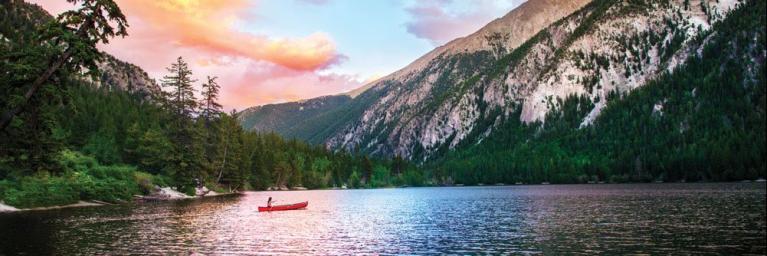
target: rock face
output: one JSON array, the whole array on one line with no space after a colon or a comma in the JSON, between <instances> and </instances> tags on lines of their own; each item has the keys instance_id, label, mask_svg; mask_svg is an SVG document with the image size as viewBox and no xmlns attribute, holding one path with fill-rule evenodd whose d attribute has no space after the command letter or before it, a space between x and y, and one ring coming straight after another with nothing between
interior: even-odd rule
<instances>
[{"instance_id":1,"label":"rock face","mask_svg":"<svg viewBox=\"0 0 767 256\"><path fill-rule=\"evenodd\" d=\"M120 90L135 93L141 95L146 98L149 98L153 95L159 95L161 89L154 79L151 79L145 71L136 65L122 61L111 55L105 53L102 61L97 64L101 72L98 82L99 86L105 86L112 90Z\"/></svg>"},{"instance_id":2,"label":"rock face","mask_svg":"<svg viewBox=\"0 0 767 256\"><path fill-rule=\"evenodd\" d=\"M525 122L543 122L547 113L557 108L567 96L583 96L588 98L596 105L582 122L583 126L589 125L605 106L609 96L627 93L664 72L671 71L697 49L690 49L693 41L738 3L733 0L710 0L578 1L532 0L469 36L457 39L432 51L406 67L369 85L367 89L347 104L321 116L335 118L322 133L309 136L313 142L320 142L331 148L356 149L378 155L399 155L419 162L428 160L458 146L479 143L515 111L521 112L520 119Z\"/></svg>"},{"instance_id":3,"label":"rock face","mask_svg":"<svg viewBox=\"0 0 767 256\"><path fill-rule=\"evenodd\" d=\"M389 79L403 79L409 75L423 71L433 61L443 55L469 54L479 52L490 52L498 57L508 52L522 44L547 26L581 8L592 0L574 0L570 1L554 0L533 0L524 3L504 16L489 23L479 30L465 37L456 39L431 51L404 68L388 76L378 80L377 82Z\"/></svg>"}]
</instances>

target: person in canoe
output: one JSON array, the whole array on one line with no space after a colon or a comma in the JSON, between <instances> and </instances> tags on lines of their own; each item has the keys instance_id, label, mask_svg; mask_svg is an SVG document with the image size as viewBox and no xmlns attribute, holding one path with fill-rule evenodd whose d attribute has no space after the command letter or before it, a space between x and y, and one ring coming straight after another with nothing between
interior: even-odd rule
<instances>
[{"instance_id":1,"label":"person in canoe","mask_svg":"<svg viewBox=\"0 0 767 256\"><path fill-rule=\"evenodd\" d=\"M272 197L270 197L268 198L267 207L271 208L272 206Z\"/></svg>"}]
</instances>

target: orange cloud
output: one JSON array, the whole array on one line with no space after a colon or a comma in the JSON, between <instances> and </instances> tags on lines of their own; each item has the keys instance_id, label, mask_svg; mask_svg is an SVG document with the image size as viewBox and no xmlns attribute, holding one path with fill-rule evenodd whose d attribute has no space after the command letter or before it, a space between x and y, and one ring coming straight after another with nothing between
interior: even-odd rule
<instances>
[{"instance_id":1,"label":"orange cloud","mask_svg":"<svg viewBox=\"0 0 767 256\"><path fill-rule=\"evenodd\" d=\"M286 67L297 70L315 70L324 68L337 62L342 59L336 50L335 45L328 35L321 33L315 33L302 38L284 39L276 39L261 35L238 31L234 28L245 10L252 5L251 1L241 0L220 1L208 0L124 0L119 3L124 12L129 16L129 22L140 20L141 24L149 27L158 37L167 38L182 46L199 48L221 54L271 62Z\"/></svg>"}]
</instances>

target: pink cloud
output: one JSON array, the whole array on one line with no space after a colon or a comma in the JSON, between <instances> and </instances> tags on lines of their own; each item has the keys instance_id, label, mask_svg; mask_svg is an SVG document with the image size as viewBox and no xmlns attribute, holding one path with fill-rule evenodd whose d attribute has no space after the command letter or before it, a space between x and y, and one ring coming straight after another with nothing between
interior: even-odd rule
<instances>
[{"instance_id":1,"label":"pink cloud","mask_svg":"<svg viewBox=\"0 0 767 256\"><path fill-rule=\"evenodd\" d=\"M128 37L111 39L109 44L99 46L102 50L141 67L152 77L159 80L166 72L166 68L180 55L190 64L196 78L200 81L207 75L218 76L222 89L220 100L226 109L243 109L250 106L322 96L352 89L360 85L356 77L331 74L321 74L317 72L344 61L346 57L338 53L332 40L328 35L318 32L299 38L283 38L265 35L257 35L236 30L235 25L248 17L245 10L256 7L250 0L213 1L199 0L117 0L130 25ZM55 15L75 6L59 0L33 0Z\"/></svg>"},{"instance_id":2,"label":"pink cloud","mask_svg":"<svg viewBox=\"0 0 767 256\"><path fill-rule=\"evenodd\" d=\"M476 31L494 19L499 17L510 6L518 5L518 1L510 0L504 1L500 0L481 0L472 2L470 11L456 12L451 12L451 5L461 3L450 0L426 0L420 1L405 10L412 16L413 20L405 25L408 32L420 38L426 39L436 46L442 45L454 39L468 35Z\"/></svg>"},{"instance_id":3,"label":"pink cloud","mask_svg":"<svg viewBox=\"0 0 767 256\"><path fill-rule=\"evenodd\" d=\"M250 106L292 101L311 98L351 90L360 86L361 84L357 77L334 74L321 75L315 72L297 71L262 62L260 63L251 63L240 73L238 77L229 83L228 87L224 88L221 98L233 108L242 109Z\"/></svg>"}]
</instances>

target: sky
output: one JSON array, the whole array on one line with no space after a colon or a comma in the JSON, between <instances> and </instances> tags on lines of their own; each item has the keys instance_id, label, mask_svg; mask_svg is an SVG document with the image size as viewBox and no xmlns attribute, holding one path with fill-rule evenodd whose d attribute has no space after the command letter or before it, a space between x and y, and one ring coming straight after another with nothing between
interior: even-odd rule
<instances>
[{"instance_id":1,"label":"sky","mask_svg":"<svg viewBox=\"0 0 767 256\"><path fill-rule=\"evenodd\" d=\"M166 73L166 68L180 56L188 62L199 84L208 76L217 76L221 89L220 101L226 110L239 109L259 105L292 101L346 92L400 69L434 48L456 38L470 34L494 19L503 16L525 0L219 0L115 0L128 19L128 37L113 39L98 48L121 59L138 65L159 82ZM54 15L77 7L63 0L32 0Z\"/></svg>"}]
</instances>

